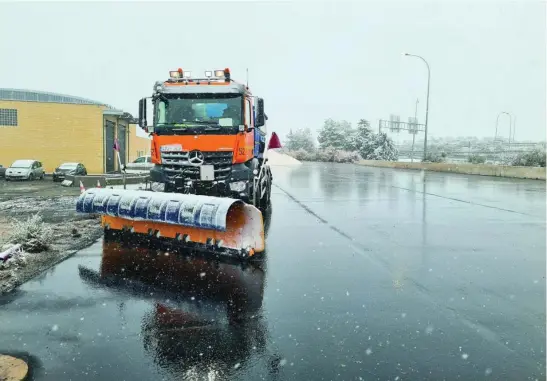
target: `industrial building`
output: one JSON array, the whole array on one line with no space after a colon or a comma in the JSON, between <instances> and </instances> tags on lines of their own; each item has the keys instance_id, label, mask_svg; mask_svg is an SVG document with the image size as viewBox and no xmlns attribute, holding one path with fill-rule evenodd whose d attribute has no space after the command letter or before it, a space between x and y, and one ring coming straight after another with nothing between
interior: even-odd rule
<instances>
[{"instance_id":1,"label":"industrial building","mask_svg":"<svg viewBox=\"0 0 547 381\"><path fill-rule=\"evenodd\" d=\"M119 171L118 159L114 150L114 141L118 139L120 157L122 164L135 160L138 156L150 153L150 140L145 135L141 137L142 132L130 114L103 103L77 97L46 92L25 90L0 88L0 164L6 167L18 159L34 159L43 163L46 173L50 173L63 162L80 162L85 165L89 174L110 173Z\"/></svg>"}]
</instances>

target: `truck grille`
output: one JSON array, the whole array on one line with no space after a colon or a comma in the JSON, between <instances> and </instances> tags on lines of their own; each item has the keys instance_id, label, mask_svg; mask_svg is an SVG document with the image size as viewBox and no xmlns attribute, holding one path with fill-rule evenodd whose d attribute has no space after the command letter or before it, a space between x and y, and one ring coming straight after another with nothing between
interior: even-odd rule
<instances>
[{"instance_id":1,"label":"truck grille","mask_svg":"<svg viewBox=\"0 0 547 381\"><path fill-rule=\"evenodd\" d=\"M200 171L199 167L193 166L188 162L189 151L169 151L167 152L161 152L162 166L166 175L167 175L170 180L179 175L186 179L200 180ZM228 178L231 172L233 156L233 152L229 151L202 151L204 157L204 161L203 165L214 165L215 180L222 180Z\"/></svg>"}]
</instances>

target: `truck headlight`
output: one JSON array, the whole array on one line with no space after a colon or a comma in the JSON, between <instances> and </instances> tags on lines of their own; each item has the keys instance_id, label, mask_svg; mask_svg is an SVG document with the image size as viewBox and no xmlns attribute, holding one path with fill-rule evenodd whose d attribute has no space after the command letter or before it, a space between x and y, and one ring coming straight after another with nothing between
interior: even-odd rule
<instances>
[{"instance_id":1,"label":"truck headlight","mask_svg":"<svg viewBox=\"0 0 547 381\"><path fill-rule=\"evenodd\" d=\"M231 192L232 191L239 192L243 192L246 188L246 182L244 181L236 181L238 182L233 182L229 184Z\"/></svg>"},{"instance_id":2,"label":"truck headlight","mask_svg":"<svg viewBox=\"0 0 547 381\"><path fill-rule=\"evenodd\" d=\"M155 192L163 192L165 189L165 184L160 182L151 182L151 190Z\"/></svg>"}]
</instances>

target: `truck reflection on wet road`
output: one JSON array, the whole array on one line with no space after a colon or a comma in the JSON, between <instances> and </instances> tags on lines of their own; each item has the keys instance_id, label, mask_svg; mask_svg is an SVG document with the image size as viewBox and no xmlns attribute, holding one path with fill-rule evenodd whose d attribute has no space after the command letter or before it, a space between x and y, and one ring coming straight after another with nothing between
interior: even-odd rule
<instances>
[{"instance_id":1,"label":"truck reflection on wet road","mask_svg":"<svg viewBox=\"0 0 547 381\"><path fill-rule=\"evenodd\" d=\"M141 325L144 348L158 366L179 375L197 374L224 378L246 364L252 356L258 356L269 362L268 369L275 374L280 357L267 351L267 326L261 312L266 272L266 262L256 262L247 264L223 262L173 255L168 252L141 249L115 242L104 242L102 259L99 272L80 265L79 272L84 281L94 287L102 287L111 291L153 301L153 307L144 314Z\"/></svg>"}]
</instances>

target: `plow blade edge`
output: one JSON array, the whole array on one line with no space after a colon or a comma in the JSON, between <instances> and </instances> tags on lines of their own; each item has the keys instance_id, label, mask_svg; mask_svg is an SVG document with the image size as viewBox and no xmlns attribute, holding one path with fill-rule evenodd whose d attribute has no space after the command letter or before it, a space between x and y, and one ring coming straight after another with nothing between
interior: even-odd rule
<instances>
[{"instance_id":1,"label":"plow blade edge","mask_svg":"<svg viewBox=\"0 0 547 381\"><path fill-rule=\"evenodd\" d=\"M76 210L81 213L100 214L104 228L161 238L171 239L183 246L190 246L217 251L234 251L246 258L265 249L264 226L261 212L253 206L236 199L172 193L159 193L147 191L118 190L102 188L94 188L83 192L77 201Z\"/></svg>"}]
</instances>

